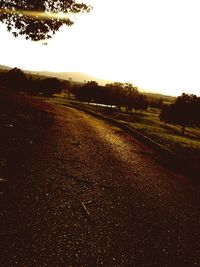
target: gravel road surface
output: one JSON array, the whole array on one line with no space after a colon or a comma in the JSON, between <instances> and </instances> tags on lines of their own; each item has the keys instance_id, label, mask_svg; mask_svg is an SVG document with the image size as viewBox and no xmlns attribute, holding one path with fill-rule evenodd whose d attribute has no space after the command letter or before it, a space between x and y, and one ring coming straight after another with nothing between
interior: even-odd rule
<instances>
[{"instance_id":1,"label":"gravel road surface","mask_svg":"<svg viewBox=\"0 0 200 267\"><path fill-rule=\"evenodd\" d=\"M30 153L27 153L20 166L14 166L13 170L1 177L6 185L1 187L2 181L0 181L1 223L0 236L0 266L10 267L15 266L24 267L45 266L52 267L107 266L134 266L185 267L200 266L200 189L192 185L186 178L171 171L161 166L157 160L157 155L149 148L118 128L75 109L56 106L48 110L48 116L53 118L44 131L45 120L38 122L37 127L41 127L40 138L34 138L35 127L29 134ZM28 119L23 117L24 123L18 128L22 130Z\"/></svg>"}]
</instances>

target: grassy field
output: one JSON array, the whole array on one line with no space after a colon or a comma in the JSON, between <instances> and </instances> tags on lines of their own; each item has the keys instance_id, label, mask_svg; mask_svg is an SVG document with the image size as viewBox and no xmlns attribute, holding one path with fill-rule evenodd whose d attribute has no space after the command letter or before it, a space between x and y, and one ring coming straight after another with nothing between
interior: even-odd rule
<instances>
[{"instance_id":1,"label":"grassy field","mask_svg":"<svg viewBox=\"0 0 200 267\"><path fill-rule=\"evenodd\" d=\"M178 146L181 146L185 148L196 148L200 149L200 129L194 128L187 128L186 131L185 136L181 135L181 128L182 127L173 125L165 124L159 120L159 117L160 111L155 109L150 109L150 108L141 115L143 116L140 116L141 120L140 122L132 123L132 126L138 130L142 131L144 133L159 142L173 150Z\"/></svg>"}]
</instances>

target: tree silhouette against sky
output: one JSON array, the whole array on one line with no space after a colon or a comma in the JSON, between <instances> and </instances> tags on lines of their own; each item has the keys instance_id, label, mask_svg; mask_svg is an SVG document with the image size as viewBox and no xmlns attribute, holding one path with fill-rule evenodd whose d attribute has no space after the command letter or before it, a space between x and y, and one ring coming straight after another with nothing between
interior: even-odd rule
<instances>
[{"instance_id":1,"label":"tree silhouette against sky","mask_svg":"<svg viewBox=\"0 0 200 267\"><path fill-rule=\"evenodd\" d=\"M173 124L177 124L181 126L182 128L182 133L184 136L186 126L200 126L200 120L199 116L200 106L200 98L195 95L191 94L186 94L184 93L176 99L175 103L168 106L164 106L160 115L160 119L165 122Z\"/></svg>"},{"instance_id":2,"label":"tree silhouette against sky","mask_svg":"<svg viewBox=\"0 0 200 267\"><path fill-rule=\"evenodd\" d=\"M60 0L56 1L52 0L36 0L32 1L28 0L4 0L0 2L0 21L7 26L7 30L12 33L16 37L20 35L24 35L26 39L30 39L34 41L42 40L51 38L60 28L63 25L71 26L74 22L70 15L84 12L88 12L91 10L91 6L89 6L83 3L78 3L74 0Z\"/></svg>"}]
</instances>

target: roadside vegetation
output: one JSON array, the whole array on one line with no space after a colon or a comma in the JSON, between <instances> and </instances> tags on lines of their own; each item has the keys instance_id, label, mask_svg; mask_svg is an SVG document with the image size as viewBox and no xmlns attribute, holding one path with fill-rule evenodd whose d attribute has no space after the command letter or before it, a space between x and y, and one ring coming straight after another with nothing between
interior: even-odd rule
<instances>
[{"instance_id":1,"label":"roadside vegetation","mask_svg":"<svg viewBox=\"0 0 200 267\"><path fill-rule=\"evenodd\" d=\"M11 90L18 91L22 94L26 94L39 97L46 97L51 102L62 105L74 105L86 108L91 111L102 114L119 122L125 123L134 129L170 150L181 165L183 170L187 167L191 173L196 176L200 171L199 163L200 155L200 97L193 95L183 94L177 98L172 97L141 93L138 88L128 83L121 83L117 82L103 86L99 86L94 80L83 84L77 83L70 81L44 77L27 75L19 69L15 68L11 70L2 72L0 76L1 84L6 88Z\"/></svg>"}]
</instances>

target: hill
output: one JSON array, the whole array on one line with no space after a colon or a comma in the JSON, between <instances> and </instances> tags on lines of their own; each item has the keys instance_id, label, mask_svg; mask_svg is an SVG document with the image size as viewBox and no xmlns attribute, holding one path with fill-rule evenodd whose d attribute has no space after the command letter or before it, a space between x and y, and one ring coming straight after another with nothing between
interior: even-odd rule
<instances>
[{"instance_id":1,"label":"hill","mask_svg":"<svg viewBox=\"0 0 200 267\"><path fill-rule=\"evenodd\" d=\"M87 74L76 72L57 72L41 71L23 70L25 73L36 76L41 76L41 78L48 77L55 77L62 80L67 80L72 81L78 83L84 83L90 81L95 81L100 85L104 86L109 83L113 83L115 81L101 79ZM146 97L153 98L161 98L168 103L170 103L174 101L175 97L165 95L157 93L147 91L147 90L138 88L144 94L148 96ZM11 67L0 65L0 71L5 71L11 69Z\"/></svg>"},{"instance_id":2,"label":"hill","mask_svg":"<svg viewBox=\"0 0 200 267\"><path fill-rule=\"evenodd\" d=\"M55 77L62 80L71 80L75 82L82 83L90 81L95 81L100 85L105 85L108 83L110 83L114 81L100 79L89 75L87 74L76 72L57 72L39 71L25 71L31 74L38 75L42 76Z\"/></svg>"},{"instance_id":3,"label":"hill","mask_svg":"<svg viewBox=\"0 0 200 267\"><path fill-rule=\"evenodd\" d=\"M3 65L0 65L0 70L4 70L3 71L5 70L9 70L13 68Z\"/></svg>"},{"instance_id":4,"label":"hill","mask_svg":"<svg viewBox=\"0 0 200 267\"><path fill-rule=\"evenodd\" d=\"M176 98L177 97L167 95L159 94L160 93L155 93L147 92L143 91L143 95L144 94L150 99L159 99L161 98L165 103L166 104L170 104L174 102Z\"/></svg>"}]
</instances>

